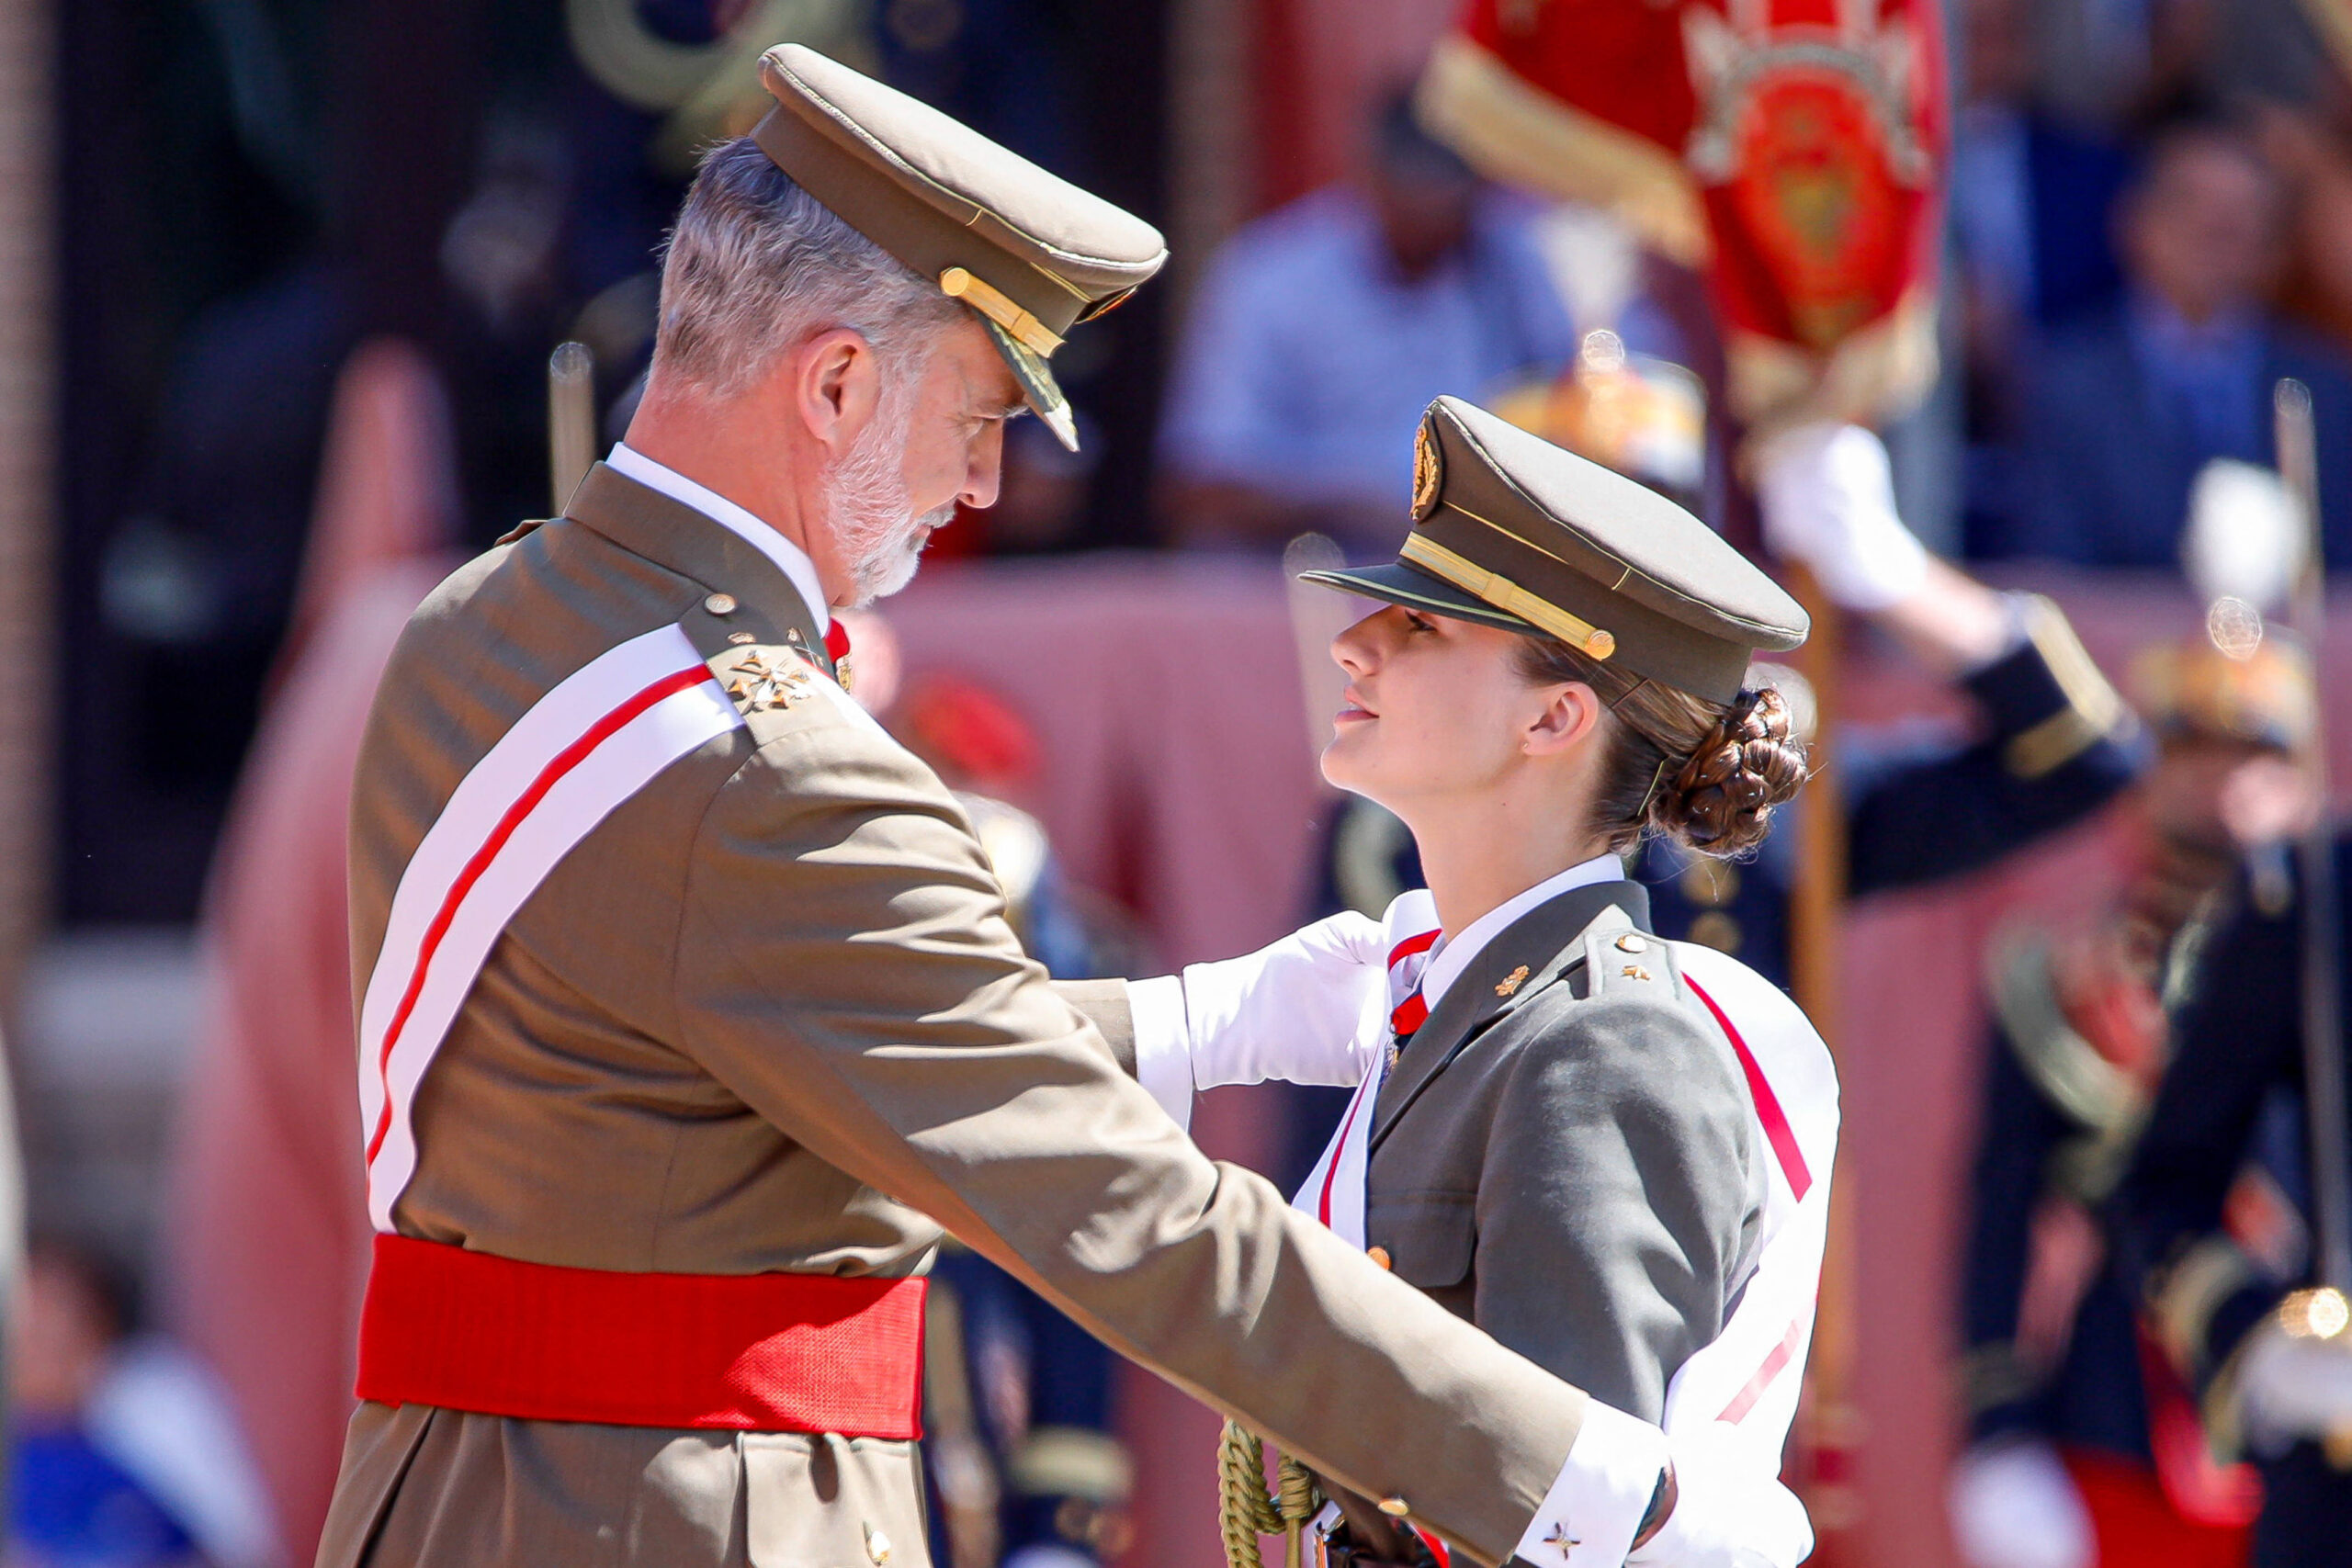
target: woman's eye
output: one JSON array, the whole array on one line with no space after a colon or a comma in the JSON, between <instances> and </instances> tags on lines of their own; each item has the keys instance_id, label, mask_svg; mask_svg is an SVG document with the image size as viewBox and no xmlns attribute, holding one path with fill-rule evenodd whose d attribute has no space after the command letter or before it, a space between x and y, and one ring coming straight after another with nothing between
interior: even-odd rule
<instances>
[{"instance_id":1,"label":"woman's eye","mask_svg":"<svg viewBox=\"0 0 2352 1568\"><path fill-rule=\"evenodd\" d=\"M1422 632L1434 631L1434 626L1430 618L1417 613L1408 611L1405 613L1408 623L1414 630Z\"/></svg>"}]
</instances>

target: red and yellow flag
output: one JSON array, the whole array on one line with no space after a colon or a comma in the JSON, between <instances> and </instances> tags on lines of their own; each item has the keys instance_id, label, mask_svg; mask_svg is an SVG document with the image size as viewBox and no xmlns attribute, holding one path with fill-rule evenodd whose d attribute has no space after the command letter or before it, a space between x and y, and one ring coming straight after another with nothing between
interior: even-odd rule
<instances>
[{"instance_id":1,"label":"red and yellow flag","mask_svg":"<svg viewBox=\"0 0 2352 1568\"><path fill-rule=\"evenodd\" d=\"M1725 333L1730 412L1753 428L1820 416L1878 423L1921 394L1935 374L1933 309L1946 113L1937 0L1470 0L1464 16L1436 51L1421 86L1421 110L1430 127L1492 178L1614 210L1648 246L1707 275Z\"/></svg>"}]
</instances>

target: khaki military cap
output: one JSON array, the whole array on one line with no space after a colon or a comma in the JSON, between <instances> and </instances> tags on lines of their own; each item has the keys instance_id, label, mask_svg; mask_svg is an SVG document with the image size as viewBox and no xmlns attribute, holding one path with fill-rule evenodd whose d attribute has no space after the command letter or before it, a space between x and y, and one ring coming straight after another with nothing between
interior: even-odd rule
<instances>
[{"instance_id":1,"label":"khaki military cap","mask_svg":"<svg viewBox=\"0 0 2352 1568\"><path fill-rule=\"evenodd\" d=\"M833 212L916 273L974 310L1019 379L1030 405L1070 450L1078 446L1074 420L1047 363L1070 329L1116 305L1157 271L1168 255L1162 235L1149 224L1008 151L938 110L803 46L782 44L762 56L762 80L777 103L751 134L779 168Z\"/></svg>"},{"instance_id":2,"label":"khaki military cap","mask_svg":"<svg viewBox=\"0 0 2352 1568\"><path fill-rule=\"evenodd\" d=\"M1646 678L1719 704L1736 697L1754 652L1788 650L1803 642L1810 626L1805 613L1782 589L1688 511L1632 479L1552 445L1458 398L1442 397L1427 410L1418 436L1411 529L1395 564L1305 573L1302 579L1441 615L1556 637L1634 682Z\"/></svg>"}]
</instances>

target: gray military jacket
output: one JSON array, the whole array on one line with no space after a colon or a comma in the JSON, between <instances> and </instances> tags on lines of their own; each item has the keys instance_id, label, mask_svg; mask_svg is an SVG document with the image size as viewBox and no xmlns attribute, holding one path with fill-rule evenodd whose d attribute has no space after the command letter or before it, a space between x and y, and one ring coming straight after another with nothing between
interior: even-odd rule
<instances>
[{"instance_id":1,"label":"gray military jacket","mask_svg":"<svg viewBox=\"0 0 2352 1568\"><path fill-rule=\"evenodd\" d=\"M1583 1421L1588 1397L1368 1263L1248 1172L1211 1164L1120 1067L1108 1043L1022 953L1002 919L1001 891L959 807L926 767L835 698L771 702L751 694L740 727L674 762L588 832L523 906L491 953L413 1103L418 1163L391 1215L401 1234L543 1263L616 1270L909 1275L927 1269L944 1224L1123 1352L1369 1495L1396 1495L1482 1562L1507 1558L1562 1467ZM320 1563L828 1564L922 1562L920 1481L912 1445L871 1439L560 1424L372 1403L355 1414ZM460 778L538 697L606 649L675 623L718 669L750 649L822 648L812 618L777 566L718 524L600 465L560 519L461 568L417 611L382 677L357 768L350 850L354 974L371 972L401 871Z\"/></svg>"},{"instance_id":2,"label":"gray military jacket","mask_svg":"<svg viewBox=\"0 0 2352 1568\"><path fill-rule=\"evenodd\" d=\"M1385 1249L1397 1276L1551 1371L1574 1375L1597 1399L1656 1422L1668 1382L1684 1360L1720 1334L1758 1254L1768 1173L1745 1077L1726 1037L1681 980L1668 945L1648 933L1647 891L1630 880L1571 888L1499 931L1454 981L1403 1050L1374 1103L1367 1179L1366 1244Z\"/></svg>"}]
</instances>

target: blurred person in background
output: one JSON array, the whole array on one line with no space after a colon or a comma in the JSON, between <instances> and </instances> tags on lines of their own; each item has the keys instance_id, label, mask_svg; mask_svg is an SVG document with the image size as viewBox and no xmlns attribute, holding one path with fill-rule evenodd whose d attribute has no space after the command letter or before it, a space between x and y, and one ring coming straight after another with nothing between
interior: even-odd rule
<instances>
[{"instance_id":1,"label":"blurred person in background","mask_svg":"<svg viewBox=\"0 0 2352 1568\"><path fill-rule=\"evenodd\" d=\"M1243 228L1212 260L1191 303L1163 412L1159 446L1163 513L1179 545L1275 549L1310 528L1330 536L1353 556L1392 547L1397 513L1413 490L1409 453L1423 410L1441 393L1479 399L1506 376L1567 364L1577 349L1572 321L1534 236L1531 206L1485 183L1419 127L1406 90L1385 98L1369 126L1365 178L1316 191Z\"/></svg>"},{"instance_id":2,"label":"blurred person in background","mask_svg":"<svg viewBox=\"0 0 2352 1568\"><path fill-rule=\"evenodd\" d=\"M2240 871L2168 1007L2172 1058L2112 1206L2116 1251L2126 1280L2146 1316L2151 1344L2198 1405L2211 1447L2222 1458L2243 1457L2261 1476L2261 1502L2250 1557L2255 1568L2317 1568L2352 1562L2352 1473L2344 1441L2352 1429L2352 1349L2343 1296L2316 1284L2312 1163L2308 1150L2302 960L2306 905L2300 863L2281 872L2256 859ZM2241 1173L2270 1145L2290 1141L2303 1145L2285 1165L2292 1245L2267 1248L2246 1232ZM2339 824L2333 852L2338 887L2352 872L2352 839ZM2337 974L2352 974L2352 942L2338 949Z\"/></svg>"},{"instance_id":3,"label":"blurred person in background","mask_svg":"<svg viewBox=\"0 0 2352 1568\"><path fill-rule=\"evenodd\" d=\"M60 1235L34 1237L6 1347L11 1381L6 1560L27 1568L272 1568L279 1562L243 1445L209 1377L170 1343L153 1336L133 1337L135 1308L128 1278L95 1250Z\"/></svg>"},{"instance_id":4,"label":"blurred person in background","mask_svg":"<svg viewBox=\"0 0 2352 1568\"><path fill-rule=\"evenodd\" d=\"M1962 1298L1971 1443L1954 1475L1953 1527L1971 1568L2104 1568L2157 1562L2226 1568L2245 1561L2258 1487L2242 1467L2220 1468L2210 1458L2193 1400L2162 1359L2146 1355L2132 1296L2114 1268L2100 1213L2127 1165L2167 1066L2164 999L2241 864L2256 907L2277 907L2288 895L2288 842L2312 808L2302 753L2312 739L2315 698L2306 661L2275 638L2235 659L2204 637L2148 650L2140 660L2140 707L2158 739L2158 760L2128 797L2132 868L2121 890L2090 919L2052 927L2044 917L2020 916L1996 941L1988 971L1995 1031L1986 1067ZM2234 1243L2275 1269L2291 1265L2302 1236L2283 1192L2296 1184L2292 1106L2235 1181L2228 1211Z\"/></svg>"},{"instance_id":5,"label":"blurred person in background","mask_svg":"<svg viewBox=\"0 0 2352 1568\"><path fill-rule=\"evenodd\" d=\"M2118 206L2115 233L2127 284L2121 301L2050 339L2032 363L2010 511L1984 520L1976 552L1996 558L2041 558L2089 566L2173 568L2194 476L2214 457L2272 462L2271 388L2280 376L2295 376L2312 387L2318 426L2324 533L2330 562L2352 565L2352 366L2332 347L2276 319L2267 302L2284 260L2286 207L2279 182L2250 134L2232 121L2199 118L2173 122L2156 133L2139 175Z\"/></svg>"},{"instance_id":6,"label":"blurred person in background","mask_svg":"<svg viewBox=\"0 0 2352 1568\"><path fill-rule=\"evenodd\" d=\"M2019 377L2031 362L2035 344L2054 323L2113 299L2120 281L2107 223L2109 207L2129 174L2128 156L2120 147L2049 112L2035 94L2034 9L2024 0L1964 0L1961 10L1962 99L1954 116L1949 176L1956 306L1960 319L1971 443L1978 467L2018 429Z\"/></svg>"}]
</instances>

